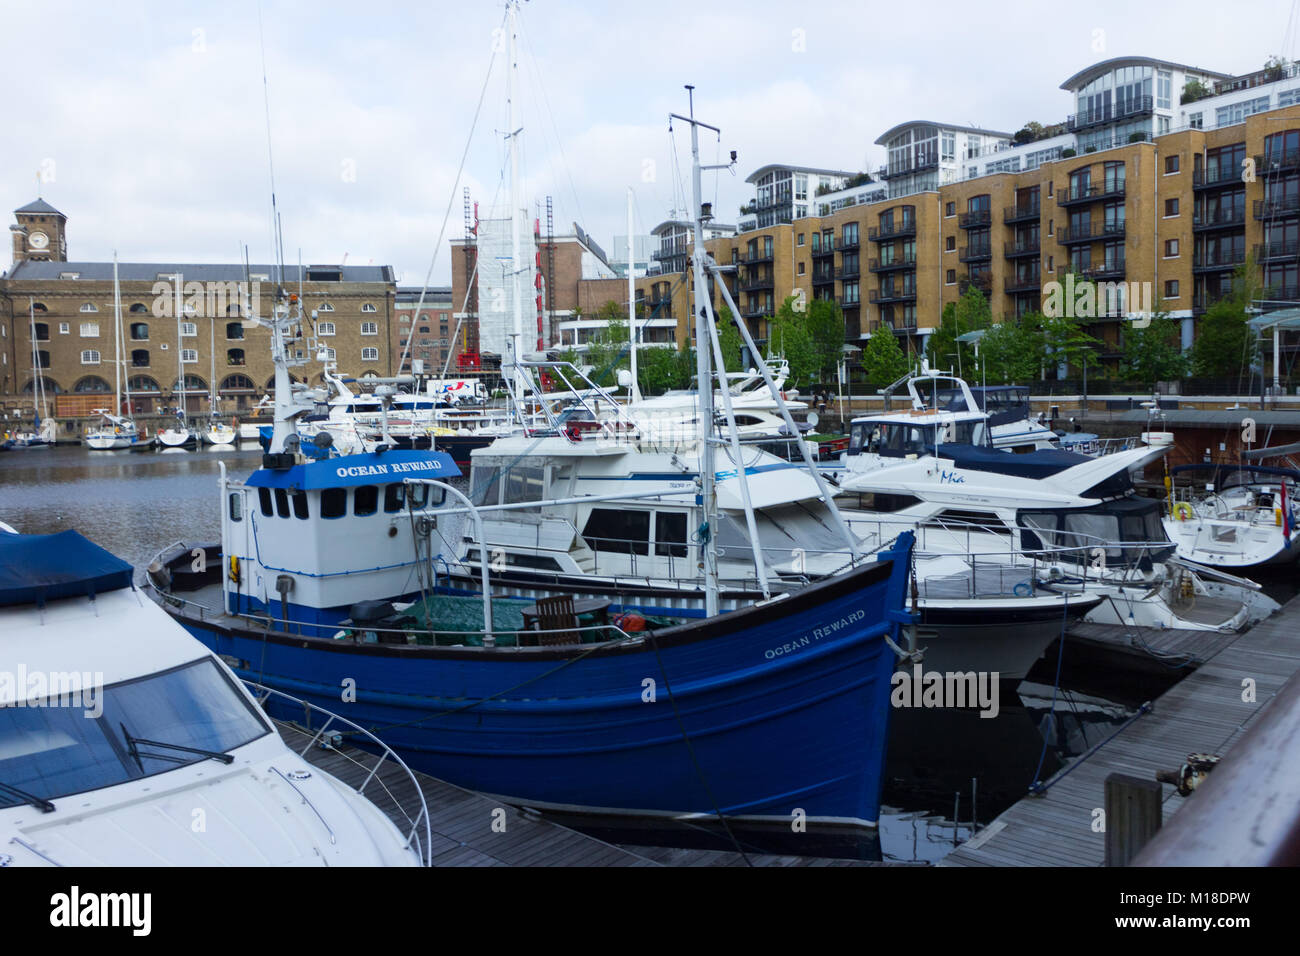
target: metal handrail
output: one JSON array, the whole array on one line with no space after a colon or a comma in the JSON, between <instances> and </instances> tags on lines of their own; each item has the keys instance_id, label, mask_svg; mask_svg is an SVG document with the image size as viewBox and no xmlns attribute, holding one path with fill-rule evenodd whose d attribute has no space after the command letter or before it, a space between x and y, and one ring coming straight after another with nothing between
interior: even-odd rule
<instances>
[{"instance_id":1,"label":"metal handrail","mask_svg":"<svg viewBox=\"0 0 1300 956\"><path fill-rule=\"evenodd\" d=\"M315 712L328 718L298 755L302 757L317 744L334 749L331 743L322 743L326 731L336 724L343 724L372 743L381 751L374 765L368 769L348 753L335 749L336 753L369 771L364 781L354 791L365 798L365 791L373 781L378 781L378 785L392 801L409 825L406 835L406 847L413 849L423 866L432 866L432 836L431 821L423 790L416 775L395 751L369 731L354 722L312 703L259 683L246 679L242 681L265 710L265 701L272 695L304 708L305 729L311 731L311 714ZM414 820L378 774L379 767L390 758L409 777L419 801L419 810ZM333 831L325 824L333 842Z\"/></svg>"}]
</instances>

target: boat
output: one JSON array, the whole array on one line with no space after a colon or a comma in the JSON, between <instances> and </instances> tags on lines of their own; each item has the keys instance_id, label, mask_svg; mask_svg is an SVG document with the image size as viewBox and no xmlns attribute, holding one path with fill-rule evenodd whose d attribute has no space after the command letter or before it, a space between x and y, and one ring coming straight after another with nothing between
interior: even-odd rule
<instances>
[{"instance_id":1,"label":"boat","mask_svg":"<svg viewBox=\"0 0 1300 956\"><path fill-rule=\"evenodd\" d=\"M1296 521L1295 495L1300 484L1300 470L1293 467L1276 467L1243 463L1227 465L1193 464L1171 467L1170 507L1163 520L1166 533L1176 546L1179 557L1199 565L1235 571L1294 565L1300 557L1300 523ZM1193 485L1177 483L1180 477L1200 479Z\"/></svg>"},{"instance_id":2,"label":"boat","mask_svg":"<svg viewBox=\"0 0 1300 956\"><path fill-rule=\"evenodd\" d=\"M446 480L461 473L446 451L380 448L366 453L305 462L294 424L314 406L289 388L289 369L315 348L296 296L280 296L266 319L276 371L276 419L263 467L242 481L220 479L221 561L207 585L177 594L164 555L149 574L150 592L164 609L242 675L311 701L336 700L342 680L357 688L349 712L421 771L517 805L574 812L603 819L720 817L724 822L786 827L796 815L812 826L855 830L878 823L895 654L902 644L912 536L905 533L876 558L798 590L725 613L718 606L717 548L705 546L705 614L685 621L584 622L569 594L538 603L535 628L524 625L530 601L494 596L486 550L480 542L481 593L463 595L439 577L446 560L440 541L466 520L482 523L474 504ZM701 476L704 514L711 515L715 492L711 442L703 442ZM516 347L505 365L510 380L523 377L526 363ZM698 219L695 269L702 288L704 245ZM517 3L510 3L508 37L513 48ZM704 389L704 420L711 420L711 390ZM698 167L698 132L691 116L694 159ZM698 335L715 320L707 306ZM709 359L701 355L702 381L709 381Z\"/></svg>"},{"instance_id":3,"label":"boat","mask_svg":"<svg viewBox=\"0 0 1300 956\"><path fill-rule=\"evenodd\" d=\"M209 418L202 433L204 443L216 446L231 445L237 440L237 434L232 424L222 421L218 413L214 412Z\"/></svg>"},{"instance_id":4,"label":"boat","mask_svg":"<svg viewBox=\"0 0 1300 956\"><path fill-rule=\"evenodd\" d=\"M38 449L55 445L57 438L57 422L49 416L43 371L40 359L35 318L35 301L29 297L29 319L32 348L33 399L33 423L31 431L17 431L10 436L10 449Z\"/></svg>"},{"instance_id":5,"label":"boat","mask_svg":"<svg viewBox=\"0 0 1300 956\"><path fill-rule=\"evenodd\" d=\"M164 428L160 427L156 434L156 442L166 448L173 448L194 447L198 441L196 433L192 430L183 411L180 411L177 416L175 422Z\"/></svg>"},{"instance_id":6,"label":"boat","mask_svg":"<svg viewBox=\"0 0 1300 956\"><path fill-rule=\"evenodd\" d=\"M120 285L118 274L117 255L114 251L114 268L115 386L113 412L103 408L93 410L102 417L97 427L87 429L82 441L91 450L109 450L129 448L140 440L137 425L129 414L121 414L124 408L130 409L129 377L124 376L124 363ZM127 388L124 407L122 389L124 379L126 379Z\"/></svg>"},{"instance_id":7,"label":"boat","mask_svg":"<svg viewBox=\"0 0 1300 956\"><path fill-rule=\"evenodd\" d=\"M1256 583L1215 569L1195 567L1178 557L1161 521L1162 503L1137 496L1130 472L1165 455L1172 445L1163 440L1095 458L1051 449L1012 455L992 447L986 412L941 410L925 403L918 384L937 378L966 388L962 379L925 372L909 384L913 408L853 419L848 453L838 483L844 494L857 496L857 509L846 503L849 524L889 517L895 521L963 523L969 528L954 536L949 548L954 553L982 552L994 556L1000 547L1013 560L1032 559L1034 584L1066 594L1099 593L1105 598L1085 615L1087 622L1236 633L1270 614L1279 607ZM926 535L925 548L937 547L938 535Z\"/></svg>"},{"instance_id":8,"label":"boat","mask_svg":"<svg viewBox=\"0 0 1300 956\"><path fill-rule=\"evenodd\" d=\"M409 866L427 862L430 843L427 809L403 833L371 800L289 749L254 695L223 662L150 601L142 601L132 582L133 568L72 530L48 535L20 535L0 524L0 645L12 668L0 690L0 866ZM384 759L400 760L370 740Z\"/></svg>"}]
</instances>

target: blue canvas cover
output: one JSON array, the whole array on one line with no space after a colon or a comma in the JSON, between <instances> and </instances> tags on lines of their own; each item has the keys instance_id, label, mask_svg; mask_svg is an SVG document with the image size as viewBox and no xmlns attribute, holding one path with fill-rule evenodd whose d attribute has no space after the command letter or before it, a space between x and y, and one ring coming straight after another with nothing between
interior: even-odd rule
<instances>
[{"instance_id":1,"label":"blue canvas cover","mask_svg":"<svg viewBox=\"0 0 1300 956\"><path fill-rule=\"evenodd\" d=\"M977 471L982 471L1034 479L1049 477L1076 465L1090 461L1087 456L1067 451L1043 450L1020 454L1013 454L996 449L957 444L942 444L937 448L939 457L952 459L957 466Z\"/></svg>"},{"instance_id":2,"label":"blue canvas cover","mask_svg":"<svg viewBox=\"0 0 1300 956\"><path fill-rule=\"evenodd\" d=\"M132 586L132 566L84 537L73 529L45 536L0 533L0 607L34 603L42 606L49 599L95 594Z\"/></svg>"}]
</instances>

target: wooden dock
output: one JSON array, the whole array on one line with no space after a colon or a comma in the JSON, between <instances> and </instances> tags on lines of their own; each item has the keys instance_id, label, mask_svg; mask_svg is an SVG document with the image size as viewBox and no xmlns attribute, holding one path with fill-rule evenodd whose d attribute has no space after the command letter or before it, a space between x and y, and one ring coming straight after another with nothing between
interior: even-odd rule
<instances>
[{"instance_id":1,"label":"wooden dock","mask_svg":"<svg viewBox=\"0 0 1300 956\"><path fill-rule=\"evenodd\" d=\"M635 866L713 867L724 866L802 867L813 866L881 866L880 862L762 854L683 848L617 846L538 816L413 770L430 813L433 866ZM405 833L420 807L410 778L391 760L382 763L376 778L364 792ZM303 754L304 759L353 787L362 785L376 761L375 756L346 744L326 749L314 745ZM296 752L302 752L312 738L296 725L278 720L274 721L284 741Z\"/></svg>"},{"instance_id":2,"label":"wooden dock","mask_svg":"<svg viewBox=\"0 0 1300 956\"><path fill-rule=\"evenodd\" d=\"M1250 723L1300 667L1300 598L1295 598L1268 619L1239 635L1233 635L1194 671L1155 701L1151 711L1133 720L1099 747L1074 761L1046 783L1044 796L1027 795L938 863L942 866L1101 866L1104 861L1104 833L1093 830L1096 811L1104 806L1104 780L1115 771L1153 780L1158 770L1178 770L1193 751L1225 755ZM1163 812L1166 820L1185 802L1170 785L1162 785ZM1254 680L1255 701L1242 701L1245 679Z\"/></svg>"}]
</instances>

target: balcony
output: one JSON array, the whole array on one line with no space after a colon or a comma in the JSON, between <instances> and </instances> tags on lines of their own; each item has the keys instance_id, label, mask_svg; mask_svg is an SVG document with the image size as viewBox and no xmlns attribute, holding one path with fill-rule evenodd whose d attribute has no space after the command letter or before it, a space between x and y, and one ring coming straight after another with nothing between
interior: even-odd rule
<instances>
[{"instance_id":1,"label":"balcony","mask_svg":"<svg viewBox=\"0 0 1300 956\"><path fill-rule=\"evenodd\" d=\"M1275 150L1269 153L1254 156L1256 177L1272 173L1287 172L1300 170L1300 148L1290 150Z\"/></svg>"},{"instance_id":2,"label":"balcony","mask_svg":"<svg viewBox=\"0 0 1300 956\"><path fill-rule=\"evenodd\" d=\"M652 253L652 258L661 261L679 257L689 255L689 247L685 246L679 247L672 246L668 247L662 247Z\"/></svg>"},{"instance_id":3,"label":"balcony","mask_svg":"<svg viewBox=\"0 0 1300 956\"><path fill-rule=\"evenodd\" d=\"M898 223L894 223L869 228L869 240L875 242L883 242L903 238L914 237L916 233L916 223L914 218L907 218Z\"/></svg>"},{"instance_id":4,"label":"balcony","mask_svg":"<svg viewBox=\"0 0 1300 956\"><path fill-rule=\"evenodd\" d=\"M873 273L883 273L907 269L915 269L917 260L914 254L910 256L902 256L883 262L879 259L873 258L869 260L869 271Z\"/></svg>"},{"instance_id":5,"label":"balcony","mask_svg":"<svg viewBox=\"0 0 1300 956\"><path fill-rule=\"evenodd\" d=\"M742 308L742 316L746 319L755 319L771 317L774 313L771 306L763 305L748 305Z\"/></svg>"},{"instance_id":6,"label":"balcony","mask_svg":"<svg viewBox=\"0 0 1300 956\"><path fill-rule=\"evenodd\" d=\"M1066 245L1096 242L1101 241L1112 241L1124 238L1127 225L1123 221L1108 223L1091 223L1074 227L1065 227L1060 230L1057 237L1060 243Z\"/></svg>"},{"instance_id":7,"label":"balcony","mask_svg":"<svg viewBox=\"0 0 1300 956\"><path fill-rule=\"evenodd\" d=\"M964 262L974 262L991 260L992 256L992 248L990 243L986 242L959 247L959 261Z\"/></svg>"},{"instance_id":8,"label":"balcony","mask_svg":"<svg viewBox=\"0 0 1300 956\"><path fill-rule=\"evenodd\" d=\"M772 275L762 276L749 275L738 282L737 289L742 293L756 290L769 289L774 287L774 280Z\"/></svg>"},{"instance_id":9,"label":"balcony","mask_svg":"<svg viewBox=\"0 0 1300 956\"><path fill-rule=\"evenodd\" d=\"M835 271L831 268L813 270L812 282L813 286L833 284L835 280Z\"/></svg>"},{"instance_id":10,"label":"balcony","mask_svg":"<svg viewBox=\"0 0 1300 956\"><path fill-rule=\"evenodd\" d=\"M834 277L837 279L854 279L860 276L860 264L851 264L846 266L842 266L834 270Z\"/></svg>"},{"instance_id":11,"label":"balcony","mask_svg":"<svg viewBox=\"0 0 1300 956\"><path fill-rule=\"evenodd\" d=\"M1239 185L1243 183L1241 170L1233 167L1229 164L1220 164L1216 170L1199 169L1193 171L1193 186L1194 190L1217 188L1229 185Z\"/></svg>"},{"instance_id":12,"label":"balcony","mask_svg":"<svg viewBox=\"0 0 1300 956\"><path fill-rule=\"evenodd\" d=\"M1269 199L1254 200L1254 218L1259 221L1282 217L1292 217L1300 213L1300 194Z\"/></svg>"},{"instance_id":13,"label":"balcony","mask_svg":"<svg viewBox=\"0 0 1300 956\"><path fill-rule=\"evenodd\" d=\"M813 247L811 254L812 258L815 259L833 256L835 249L833 240L824 240L820 247Z\"/></svg>"},{"instance_id":14,"label":"balcony","mask_svg":"<svg viewBox=\"0 0 1300 956\"><path fill-rule=\"evenodd\" d=\"M657 297L652 297L647 300L647 306L652 313L658 312L662 310L671 310L672 302L670 294Z\"/></svg>"},{"instance_id":15,"label":"balcony","mask_svg":"<svg viewBox=\"0 0 1300 956\"><path fill-rule=\"evenodd\" d=\"M916 297L915 288L885 288L869 290L869 302L875 304L885 304L915 301Z\"/></svg>"},{"instance_id":16,"label":"balcony","mask_svg":"<svg viewBox=\"0 0 1300 956\"><path fill-rule=\"evenodd\" d=\"M1058 206L1066 208L1105 200L1122 199L1126 194L1126 179L1117 178L1111 181L1095 184L1068 186L1059 186L1056 191Z\"/></svg>"},{"instance_id":17,"label":"balcony","mask_svg":"<svg viewBox=\"0 0 1300 956\"><path fill-rule=\"evenodd\" d=\"M897 334L902 334L915 333L917 328L915 321L895 320L881 319L872 323L871 331L874 333L880 331L891 331Z\"/></svg>"},{"instance_id":18,"label":"balcony","mask_svg":"<svg viewBox=\"0 0 1300 956\"><path fill-rule=\"evenodd\" d=\"M1291 260L1300 258L1300 242L1293 240L1289 242L1281 242L1258 244L1254 247L1254 256L1257 262L1262 263L1272 261Z\"/></svg>"},{"instance_id":19,"label":"balcony","mask_svg":"<svg viewBox=\"0 0 1300 956\"><path fill-rule=\"evenodd\" d=\"M1125 278L1126 264L1124 257L1117 257L1108 262L1104 262L1083 271L1079 274L1082 280L1095 282L1104 281L1112 281Z\"/></svg>"},{"instance_id":20,"label":"balcony","mask_svg":"<svg viewBox=\"0 0 1300 956\"><path fill-rule=\"evenodd\" d=\"M1198 250L1193 254L1193 271L1216 271L1232 269L1245 262L1245 253L1244 248L1240 250L1218 250L1212 253Z\"/></svg>"},{"instance_id":21,"label":"balcony","mask_svg":"<svg viewBox=\"0 0 1300 956\"><path fill-rule=\"evenodd\" d=\"M940 166L937 153L932 157L924 157L917 161L909 161L904 163L892 164L878 171L879 177L885 180L897 178L936 169Z\"/></svg>"},{"instance_id":22,"label":"balcony","mask_svg":"<svg viewBox=\"0 0 1300 956\"><path fill-rule=\"evenodd\" d=\"M1024 276L1018 275L1006 278L1004 282L1004 291L1008 294L1015 294L1036 293L1040 291L1041 283L1041 274L1036 270Z\"/></svg>"},{"instance_id":23,"label":"balcony","mask_svg":"<svg viewBox=\"0 0 1300 956\"><path fill-rule=\"evenodd\" d=\"M1067 117L1066 123L1067 131L1074 131L1107 124L1153 112L1153 98L1149 96L1131 98L1123 103L1109 104L1098 109L1082 111Z\"/></svg>"},{"instance_id":24,"label":"balcony","mask_svg":"<svg viewBox=\"0 0 1300 956\"><path fill-rule=\"evenodd\" d=\"M860 245L860 239L856 232L851 235L842 236L839 247L840 251L853 251L859 249Z\"/></svg>"},{"instance_id":25,"label":"balcony","mask_svg":"<svg viewBox=\"0 0 1300 956\"><path fill-rule=\"evenodd\" d=\"M990 209L969 211L959 216L959 227L965 229L979 228L991 225L992 217Z\"/></svg>"},{"instance_id":26,"label":"balcony","mask_svg":"<svg viewBox=\"0 0 1300 956\"><path fill-rule=\"evenodd\" d=\"M758 250L741 257L741 262L748 264L759 264L771 262L775 259L771 250Z\"/></svg>"},{"instance_id":27,"label":"balcony","mask_svg":"<svg viewBox=\"0 0 1300 956\"><path fill-rule=\"evenodd\" d=\"M1012 224L1031 221L1037 221L1041 216L1041 202L1035 202L1004 207L1004 224Z\"/></svg>"},{"instance_id":28,"label":"balcony","mask_svg":"<svg viewBox=\"0 0 1300 956\"><path fill-rule=\"evenodd\" d=\"M964 295L972 288L976 289L987 295L990 293L992 286L992 275L987 273L977 275L973 277L969 275L964 276L959 279L958 289L960 295Z\"/></svg>"},{"instance_id":29,"label":"balcony","mask_svg":"<svg viewBox=\"0 0 1300 956\"><path fill-rule=\"evenodd\" d=\"M1220 208L1215 210L1195 211L1193 217L1193 231L1240 227L1245 224L1245 209L1243 205L1239 207ZM1259 208L1257 200L1256 211Z\"/></svg>"},{"instance_id":30,"label":"balcony","mask_svg":"<svg viewBox=\"0 0 1300 956\"><path fill-rule=\"evenodd\" d=\"M854 297L850 298L845 296L838 296L833 299L843 310L856 309L860 308L861 302L860 297Z\"/></svg>"},{"instance_id":31,"label":"balcony","mask_svg":"<svg viewBox=\"0 0 1300 956\"><path fill-rule=\"evenodd\" d=\"M1017 242L1005 242L1004 247L1004 257L1010 259L1039 255L1041 251L1041 241L1036 239Z\"/></svg>"}]
</instances>

